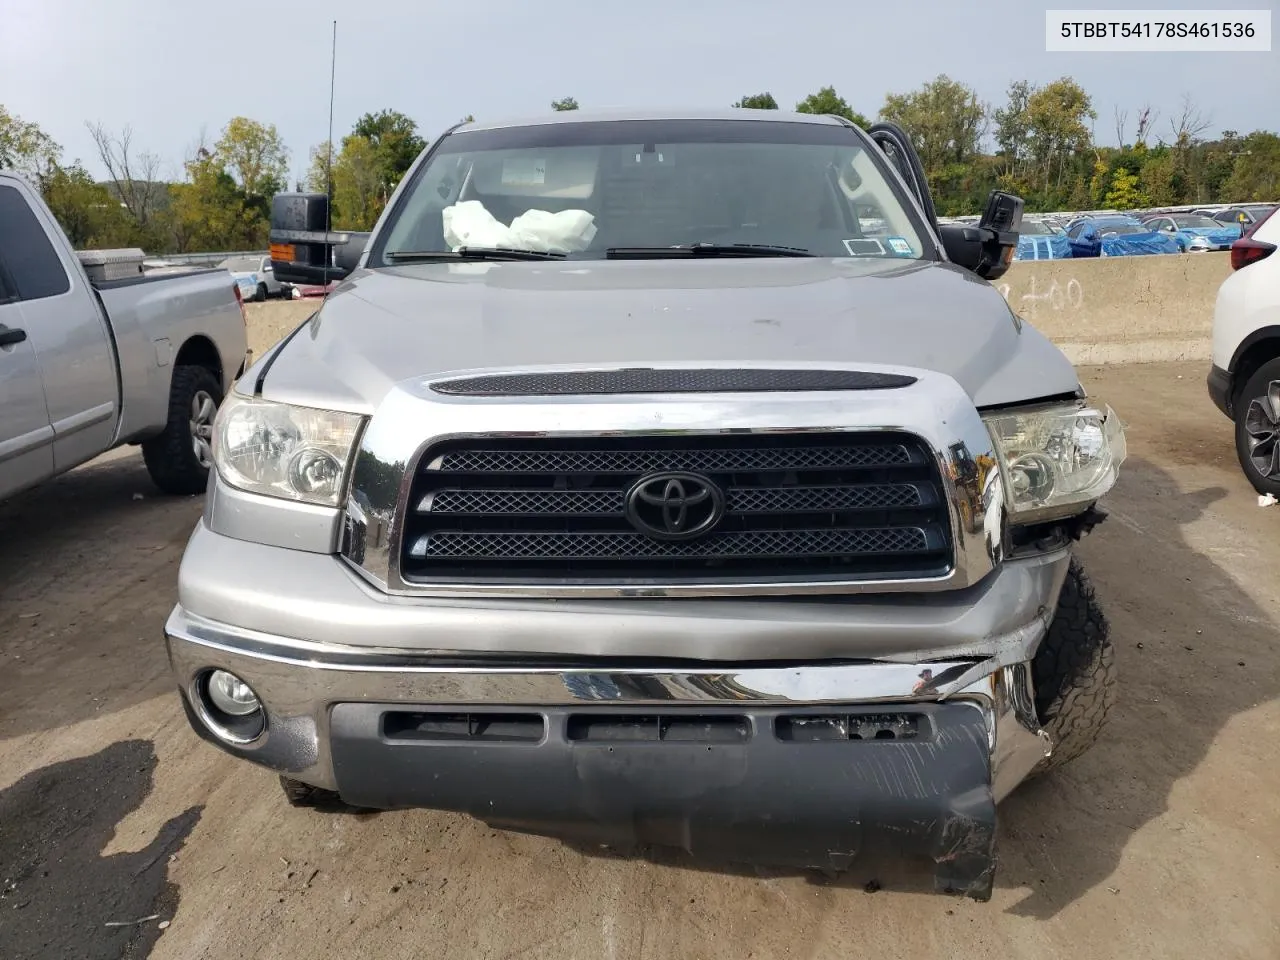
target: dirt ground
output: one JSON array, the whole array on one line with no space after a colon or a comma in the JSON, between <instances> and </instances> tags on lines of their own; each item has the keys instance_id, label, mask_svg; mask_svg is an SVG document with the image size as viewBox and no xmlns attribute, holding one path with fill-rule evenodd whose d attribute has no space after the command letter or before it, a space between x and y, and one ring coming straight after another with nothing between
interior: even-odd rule
<instances>
[{"instance_id":1,"label":"dirt ground","mask_svg":"<svg viewBox=\"0 0 1280 960\"><path fill-rule=\"evenodd\" d=\"M222 755L190 733L169 677L161 636L185 539L200 513L200 498L168 499L153 491L136 451L120 451L0 507L0 956L7 958L475 958L794 958L998 956L1004 958L1264 958L1280 956L1280 774L1273 747L1279 738L1280 508L1260 509L1234 461L1229 425L1206 400L1202 365L1159 364L1082 371L1090 390L1113 403L1129 424L1130 459L1109 504L1113 516L1080 547L1112 620L1121 674L1121 699L1102 743L1082 760L1013 794L1003 805L995 898L985 905L887 885L882 890L782 873L723 870L667 854L638 859L583 854L554 840L502 833L460 816L413 812L354 817L288 808L271 774ZM263 347L307 313L308 304L255 307L255 348Z\"/></svg>"}]
</instances>

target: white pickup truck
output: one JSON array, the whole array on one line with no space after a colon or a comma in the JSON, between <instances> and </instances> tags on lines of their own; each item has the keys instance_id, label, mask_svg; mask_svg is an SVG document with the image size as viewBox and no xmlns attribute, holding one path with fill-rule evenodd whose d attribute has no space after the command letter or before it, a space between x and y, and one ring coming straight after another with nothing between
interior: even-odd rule
<instances>
[{"instance_id":1,"label":"white pickup truck","mask_svg":"<svg viewBox=\"0 0 1280 960\"><path fill-rule=\"evenodd\" d=\"M91 282L80 259L38 193L17 175L0 171L0 500L68 470L118 445L140 444L151 479L166 493L189 494L204 492L211 463L210 438L215 410L248 359L245 319L236 285L223 269Z\"/></svg>"}]
</instances>

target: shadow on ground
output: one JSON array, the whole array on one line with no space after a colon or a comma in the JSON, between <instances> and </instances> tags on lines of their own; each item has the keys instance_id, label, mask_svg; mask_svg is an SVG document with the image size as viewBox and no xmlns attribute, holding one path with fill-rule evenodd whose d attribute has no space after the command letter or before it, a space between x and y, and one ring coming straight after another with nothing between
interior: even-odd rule
<instances>
[{"instance_id":1,"label":"shadow on ground","mask_svg":"<svg viewBox=\"0 0 1280 960\"><path fill-rule=\"evenodd\" d=\"M8 960L75 958L79 960L110 960L147 957L161 933L158 924L173 917L179 898L178 887L166 879L169 855L178 851L199 819L202 807L193 807L165 823L145 850L102 856L119 823L142 803L150 791L157 758L149 741L133 740L116 743L91 756L54 764L31 773L0 793L0 953ZM159 914L158 919L137 923L133 921Z\"/></svg>"},{"instance_id":2,"label":"shadow on ground","mask_svg":"<svg viewBox=\"0 0 1280 960\"><path fill-rule=\"evenodd\" d=\"M1091 889L1104 885L1119 864L1132 834L1166 813L1173 786L1196 769L1223 728L1237 715L1276 698L1280 690L1276 625L1219 565L1188 543L1182 531L1229 494L1215 485L1183 494L1170 474L1143 460L1130 460L1111 503L1117 517L1090 536L1080 551L1110 618L1119 667L1119 698L1101 741L1089 754L1043 780L1027 784L1002 806L1003 861L997 883L1033 891L1012 909L1015 914L1048 919ZM1257 515L1230 525L1244 533ZM1238 501L1244 511L1256 510L1248 497ZM1265 540L1259 550L1275 549Z\"/></svg>"}]
</instances>

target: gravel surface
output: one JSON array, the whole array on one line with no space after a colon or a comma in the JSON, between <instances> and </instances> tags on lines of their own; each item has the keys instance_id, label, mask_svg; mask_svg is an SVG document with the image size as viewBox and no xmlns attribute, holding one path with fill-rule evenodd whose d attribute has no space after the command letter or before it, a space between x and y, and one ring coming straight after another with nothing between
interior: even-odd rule
<instances>
[{"instance_id":1,"label":"gravel surface","mask_svg":"<svg viewBox=\"0 0 1280 960\"><path fill-rule=\"evenodd\" d=\"M136 450L118 451L0 507L0 957L19 958L485 957L498 958L933 958L1258 958L1280 956L1280 795L1277 624L1280 620L1280 508L1260 509L1233 459L1230 426L1206 400L1203 365L1157 365L1082 370L1089 389L1110 401L1129 423L1130 461L1108 505L1113 515L1079 549L1112 621L1120 669L1120 701L1099 747L1068 767L1015 793L1001 808L1000 863L993 901L981 904L924 893L909 877L875 886L772 871L726 871L661 852L642 859L599 856L547 839L497 832L465 817L420 811L354 816L290 809L272 774L223 756L190 733L170 681L161 638L183 545L201 510L201 498L165 498L152 489ZM305 318L313 303L251 305L257 351Z\"/></svg>"}]
</instances>

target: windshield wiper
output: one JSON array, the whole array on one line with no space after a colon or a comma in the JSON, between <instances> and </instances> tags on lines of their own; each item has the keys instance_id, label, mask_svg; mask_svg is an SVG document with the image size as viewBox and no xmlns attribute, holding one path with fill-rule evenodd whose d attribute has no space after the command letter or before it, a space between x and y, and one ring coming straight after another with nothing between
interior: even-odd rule
<instances>
[{"instance_id":1,"label":"windshield wiper","mask_svg":"<svg viewBox=\"0 0 1280 960\"><path fill-rule=\"evenodd\" d=\"M561 260L566 259L566 254L554 252L500 247L468 247L464 246L455 251L394 251L385 254L386 259L399 263L424 262L439 260L477 260L522 261Z\"/></svg>"},{"instance_id":2,"label":"windshield wiper","mask_svg":"<svg viewBox=\"0 0 1280 960\"><path fill-rule=\"evenodd\" d=\"M814 255L804 248L778 245L737 243L731 244L697 243L689 245L658 247L610 247L605 254L608 259L648 259L714 257L810 257Z\"/></svg>"}]
</instances>

